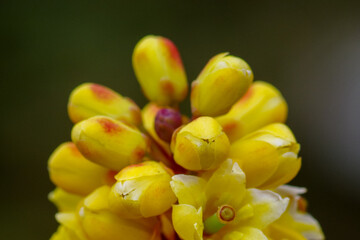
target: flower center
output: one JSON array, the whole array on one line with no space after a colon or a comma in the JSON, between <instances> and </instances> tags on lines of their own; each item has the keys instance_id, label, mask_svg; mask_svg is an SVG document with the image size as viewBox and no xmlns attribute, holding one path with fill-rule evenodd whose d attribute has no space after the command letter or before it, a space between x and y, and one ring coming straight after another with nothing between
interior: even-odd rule
<instances>
[{"instance_id":1,"label":"flower center","mask_svg":"<svg viewBox=\"0 0 360 240\"><path fill-rule=\"evenodd\" d=\"M219 217L221 221L226 222L231 222L235 217L235 211L231 206L225 205L221 207L220 207L217 213L218 213L218 217Z\"/></svg>"},{"instance_id":2,"label":"flower center","mask_svg":"<svg viewBox=\"0 0 360 240\"><path fill-rule=\"evenodd\" d=\"M213 234L217 232L223 227L227 224L231 222L235 219L235 212L234 208L228 205L224 205L220 207L219 207L217 212L208 218L204 221L204 233L209 235Z\"/></svg>"}]
</instances>

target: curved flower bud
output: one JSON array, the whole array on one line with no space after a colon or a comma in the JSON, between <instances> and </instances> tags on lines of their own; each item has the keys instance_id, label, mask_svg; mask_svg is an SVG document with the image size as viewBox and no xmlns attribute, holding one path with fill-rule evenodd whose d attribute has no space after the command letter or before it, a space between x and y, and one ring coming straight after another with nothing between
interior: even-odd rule
<instances>
[{"instance_id":1,"label":"curved flower bud","mask_svg":"<svg viewBox=\"0 0 360 240\"><path fill-rule=\"evenodd\" d=\"M85 198L83 206L79 209L79 218L82 228L90 240L118 240L123 239L136 240L141 239L160 240L159 222L155 218L141 219L138 220L124 219L118 215L109 210L108 202L107 199L111 188L107 186L103 186L95 191L86 198Z\"/></svg>"},{"instance_id":2,"label":"curved flower bud","mask_svg":"<svg viewBox=\"0 0 360 240\"><path fill-rule=\"evenodd\" d=\"M279 123L275 123L258 130L233 143L230 148L229 157L233 158L239 165L241 169L245 172L248 188L255 187L270 189L286 183L293 179L299 170L301 165L301 159L297 157L300 147L296 141L291 131L286 125Z\"/></svg>"},{"instance_id":3,"label":"curved flower bud","mask_svg":"<svg viewBox=\"0 0 360 240\"><path fill-rule=\"evenodd\" d=\"M171 177L172 173L166 168L159 163L154 161L145 161L145 162L135 165L128 166L119 172L115 177L117 181L113 186L109 195L109 202L111 209L124 218L134 218L149 217L159 215L170 209L172 204L176 202L176 198L170 186Z\"/></svg>"},{"instance_id":4,"label":"curved flower bud","mask_svg":"<svg viewBox=\"0 0 360 240\"><path fill-rule=\"evenodd\" d=\"M69 193L65 191L60 188L56 188L56 189L49 193L48 195L48 199L57 207L59 212L66 212L75 211L77 206L79 203L83 198L82 196L74 194Z\"/></svg>"},{"instance_id":5,"label":"curved flower bud","mask_svg":"<svg viewBox=\"0 0 360 240\"><path fill-rule=\"evenodd\" d=\"M200 117L186 125L174 134L171 144L172 151L174 154L174 158L177 164L187 169L196 171L201 170L207 170L214 169L222 163L226 159L230 146L229 140L226 135L222 130L222 128L216 121L216 120L210 117Z\"/></svg>"},{"instance_id":6,"label":"curved flower bud","mask_svg":"<svg viewBox=\"0 0 360 240\"><path fill-rule=\"evenodd\" d=\"M60 145L52 154L49 159L48 164L49 173L51 181L57 186L67 191L67 192L82 195L86 195L102 185L111 183L111 179L109 177L109 170L90 161L83 157L83 156L72 142L67 142Z\"/></svg>"},{"instance_id":7,"label":"curved flower bud","mask_svg":"<svg viewBox=\"0 0 360 240\"><path fill-rule=\"evenodd\" d=\"M92 83L84 83L73 90L70 96L68 104L68 113L71 120L76 123L97 115L102 115L111 117L117 120L120 120L128 124L139 125L141 121L140 109L130 98L124 97L110 89L101 85Z\"/></svg>"},{"instance_id":8,"label":"curved flower bud","mask_svg":"<svg viewBox=\"0 0 360 240\"><path fill-rule=\"evenodd\" d=\"M114 170L120 170L124 167L141 161L147 149L147 142L143 134L139 131L111 118L102 116L96 116L77 123L72 130L72 139L82 154L88 159L96 163Z\"/></svg>"},{"instance_id":9,"label":"curved flower bud","mask_svg":"<svg viewBox=\"0 0 360 240\"><path fill-rule=\"evenodd\" d=\"M134 71L145 95L149 100L155 102L160 105L165 105L167 106L176 104L183 100L186 96L188 88L186 76L180 56L176 47L170 40L162 37L149 35L140 40L135 47L132 59Z\"/></svg>"},{"instance_id":10,"label":"curved flower bud","mask_svg":"<svg viewBox=\"0 0 360 240\"><path fill-rule=\"evenodd\" d=\"M274 87L271 84L259 81L255 81L249 89L247 93L234 105L228 113L215 119L221 124L221 125L228 136L231 142L239 139L247 134L271 123L280 122L285 122L287 115L287 105L281 93Z\"/></svg>"},{"instance_id":11,"label":"curved flower bud","mask_svg":"<svg viewBox=\"0 0 360 240\"><path fill-rule=\"evenodd\" d=\"M192 83L191 98L191 107L194 116L218 116L229 111L232 105L243 95L244 95L253 80L253 74L248 64L240 58L222 53L215 56L209 61L196 80Z\"/></svg>"}]
</instances>

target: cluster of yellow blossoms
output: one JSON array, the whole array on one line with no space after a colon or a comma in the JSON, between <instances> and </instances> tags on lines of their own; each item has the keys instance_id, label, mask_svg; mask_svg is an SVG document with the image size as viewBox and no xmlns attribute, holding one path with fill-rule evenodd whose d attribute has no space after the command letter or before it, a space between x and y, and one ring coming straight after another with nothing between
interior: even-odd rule
<instances>
[{"instance_id":1,"label":"cluster of yellow blossoms","mask_svg":"<svg viewBox=\"0 0 360 240\"><path fill-rule=\"evenodd\" d=\"M247 63L240 58L223 53L214 56L206 65L192 85L191 92L192 119L180 114L177 104L186 97L188 90L187 80L180 56L174 44L166 38L155 36L146 36L136 45L133 55L133 66L138 80L145 95L150 101L142 110L131 100L101 85L86 82L74 89L69 98L68 113L74 125L71 134L72 141L61 144L51 155L48 164L50 179L57 187L48 197L59 208L55 219L61 224L50 240L147 240L174 239L195 240L205 239L212 240L301 240L305 239L320 240L325 238L318 223L306 210L306 200L300 196L306 189L285 185L295 177L301 166L301 160L298 156L299 146L290 129L283 124L287 116L287 104L278 90L268 83L259 81L253 82L253 72Z\"/></svg>"}]
</instances>

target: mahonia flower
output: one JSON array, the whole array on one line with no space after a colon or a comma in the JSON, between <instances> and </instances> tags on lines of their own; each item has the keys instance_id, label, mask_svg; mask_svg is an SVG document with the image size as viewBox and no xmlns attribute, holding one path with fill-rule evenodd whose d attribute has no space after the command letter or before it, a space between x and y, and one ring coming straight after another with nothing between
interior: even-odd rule
<instances>
[{"instance_id":1,"label":"mahonia flower","mask_svg":"<svg viewBox=\"0 0 360 240\"><path fill-rule=\"evenodd\" d=\"M248 240L252 239L267 240L320 240L325 239L319 224L306 210L307 201L299 195L305 193L305 189L285 185L296 176L301 167L300 146L290 129L284 123L287 116L287 105L281 93L269 83L254 80L254 75L249 65L241 58L224 53L217 54L209 61L196 79L192 82L190 95L192 116L186 116L179 111L178 105L188 94L188 82L180 55L175 45L167 38L149 35L143 38L136 44L132 58L134 70L143 92L150 102L141 109L132 100L104 86L94 83L84 83L74 89L70 95L68 106L69 118L74 124L71 134L71 141L60 144L51 155L48 162L49 175L56 188L47 197L59 209L55 217L59 224L57 231L52 235L51 240L110 240L125 239L174 240L178 239L191 240Z\"/></svg>"}]
</instances>

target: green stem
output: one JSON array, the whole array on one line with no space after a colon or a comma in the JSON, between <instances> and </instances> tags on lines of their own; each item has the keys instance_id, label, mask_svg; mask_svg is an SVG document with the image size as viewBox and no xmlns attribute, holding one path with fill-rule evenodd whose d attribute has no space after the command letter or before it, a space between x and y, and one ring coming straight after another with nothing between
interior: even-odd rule
<instances>
[{"instance_id":1,"label":"green stem","mask_svg":"<svg viewBox=\"0 0 360 240\"><path fill-rule=\"evenodd\" d=\"M225 224L221 222L220 221L217 215L217 213L216 213L211 216L212 217L207 218L204 222L204 233L208 234L209 235L213 234L219 231Z\"/></svg>"}]
</instances>

